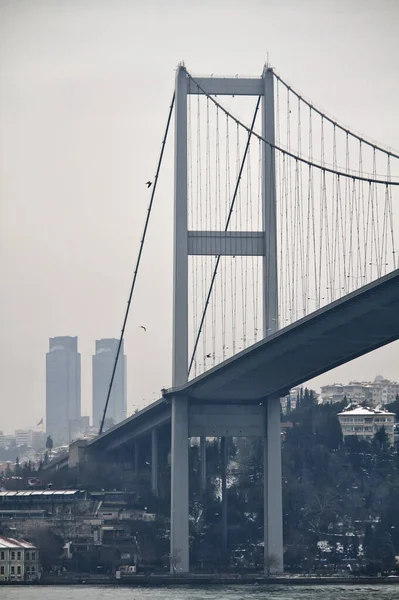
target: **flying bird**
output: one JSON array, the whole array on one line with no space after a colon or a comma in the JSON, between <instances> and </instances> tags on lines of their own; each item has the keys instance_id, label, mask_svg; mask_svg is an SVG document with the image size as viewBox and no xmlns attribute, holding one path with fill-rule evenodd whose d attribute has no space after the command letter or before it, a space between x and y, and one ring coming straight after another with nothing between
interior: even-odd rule
<instances>
[{"instance_id":1,"label":"flying bird","mask_svg":"<svg viewBox=\"0 0 399 600\"><path fill-rule=\"evenodd\" d=\"M150 181L148 181L146 182L147 188L150 188L152 184L152 182Z\"/></svg>"},{"instance_id":2,"label":"flying bird","mask_svg":"<svg viewBox=\"0 0 399 600\"><path fill-rule=\"evenodd\" d=\"M138 327L142 329L146 332L147 331L146 327L142 325L141 325Z\"/></svg>"}]
</instances>

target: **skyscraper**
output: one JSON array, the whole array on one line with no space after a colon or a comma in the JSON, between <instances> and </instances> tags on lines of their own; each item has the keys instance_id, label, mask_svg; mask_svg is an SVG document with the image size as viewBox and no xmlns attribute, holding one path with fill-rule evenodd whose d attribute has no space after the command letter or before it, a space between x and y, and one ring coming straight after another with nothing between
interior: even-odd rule
<instances>
[{"instance_id":1,"label":"skyscraper","mask_svg":"<svg viewBox=\"0 0 399 600\"><path fill-rule=\"evenodd\" d=\"M93 426L99 427L102 418L116 355L119 342L119 339L102 339L96 341L96 353L93 357ZM122 344L106 415L109 423L118 423L126 418L127 401L126 384L126 357L124 354L124 347L122 342Z\"/></svg>"},{"instance_id":2,"label":"skyscraper","mask_svg":"<svg viewBox=\"0 0 399 600\"><path fill-rule=\"evenodd\" d=\"M78 337L61 336L49 339L49 351L46 355L46 427L47 435L51 435L55 444L71 442L71 423L81 418L81 357L77 349Z\"/></svg>"}]
</instances>

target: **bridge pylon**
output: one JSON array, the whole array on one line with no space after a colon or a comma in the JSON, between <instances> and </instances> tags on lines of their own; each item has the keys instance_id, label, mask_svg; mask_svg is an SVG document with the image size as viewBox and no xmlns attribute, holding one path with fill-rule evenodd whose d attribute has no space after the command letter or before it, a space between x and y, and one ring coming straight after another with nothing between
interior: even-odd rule
<instances>
[{"instance_id":1,"label":"bridge pylon","mask_svg":"<svg viewBox=\"0 0 399 600\"><path fill-rule=\"evenodd\" d=\"M191 78L183 65L179 65L176 75L175 104L174 224L174 251L172 386L177 392L172 398L171 493L171 572L189 572L189 438L195 430L202 438L214 435L215 429L195 426L188 396L177 390L188 382L188 319L189 283L188 259L191 254L214 255L216 246L218 256L263 256L263 283L262 288L263 320L263 336L267 337L278 330L277 232L274 101L274 78L272 69L266 66L260 78L225 78L205 77ZM187 135L187 99L190 94L253 96L262 98L262 137L267 142L262 144L262 231L189 231L188 226L188 158ZM265 568L277 571L283 571L281 480L280 404L279 398L264 398L261 434L264 438L264 462ZM259 407L247 407L243 397L241 409L234 409L229 416L233 429L220 428L220 436L232 435L235 418L241 435L253 435L253 417L259 418ZM211 234L213 242L210 248L206 241Z\"/></svg>"}]
</instances>

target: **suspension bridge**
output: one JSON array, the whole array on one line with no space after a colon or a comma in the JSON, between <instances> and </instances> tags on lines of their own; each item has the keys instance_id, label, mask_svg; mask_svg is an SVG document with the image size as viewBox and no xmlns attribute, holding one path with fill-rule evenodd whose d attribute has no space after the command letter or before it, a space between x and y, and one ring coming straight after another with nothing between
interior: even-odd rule
<instances>
[{"instance_id":1,"label":"suspension bridge","mask_svg":"<svg viewBox=\"0 0 399 600\"><path fill-rule=\"evenodd\" d=\"M280 399L290 388L399 338L399 248L397 231L399 223L399 154L355 133L319 109L301 95L267 64L259 78L195 77L181 64L177 70L175 87L123 327L122 340L146 238L173 111L175 127L173 354L171 388L164 391L161 399L104 433L88 443L79 439L70 447L69 466L76 466L83 457L130 452L136 471L139 467L139 443L144 436L151 436L151 484L154 495L158 493L158 433L163 426L171 430L171 571L189 572L189 437L200 438L202 466L201 485L206 490L206 438L237 436L260 436L264 438L264 564L273 557L273 571L283 571L281 472ZM222 519L228 519L225 502Z\"/></svg>"}]
</instances>

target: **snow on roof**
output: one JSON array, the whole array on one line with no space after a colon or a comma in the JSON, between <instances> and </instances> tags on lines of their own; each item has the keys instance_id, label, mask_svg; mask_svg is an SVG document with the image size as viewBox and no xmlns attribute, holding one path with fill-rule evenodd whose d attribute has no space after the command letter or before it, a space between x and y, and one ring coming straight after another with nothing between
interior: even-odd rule
<instances>
[{"instance_id":1,"label":"snow on roof","mask_svg":"<svg viewBox=\"0 0 399 600\"><path fill-rule=\"evenodd\" d=\"M338 416L344 415L357 416L367 416L372 415L374 416L379 415L388 416L392 416L396 414L388 411L375 408L367 407L363 407L361 406L351 409L349 405L348 409L347 409L340 413L338 413Z\"/></svg>"},{"instance_id":2,"label":"snow on roof","mask_svg":"<svg viewBox=\"0 0 399 600\"><path fill-rule=\"evenodd\" d=\"M38 490L34 491L28 490L12 491L8 491L4 490L0 492L0 497L9 497L13 496L18 498L24 496L49 496L56 497L77 495L81 490Z\"/></svg>"},{"instance_id":3,"label":"snow on roof","mask_svg":"<svg viewBox=\"0 0 399 600\"><path fill-rule=\"evenodd\" d=\"M36 547L30 543L24 540L11 538L7 538L0 536L0 548L10 549L21 548L31 549L35 549Z\"/></svg>"}]
</instances>

